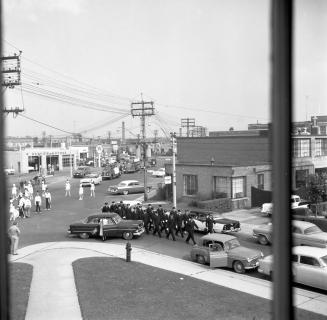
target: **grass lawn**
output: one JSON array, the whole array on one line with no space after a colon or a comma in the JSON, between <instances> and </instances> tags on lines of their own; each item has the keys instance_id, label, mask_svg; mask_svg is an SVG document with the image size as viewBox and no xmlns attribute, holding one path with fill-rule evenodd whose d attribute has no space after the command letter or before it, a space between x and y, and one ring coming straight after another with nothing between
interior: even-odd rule
<instances>
[{"instance_id":1,"label":"grass lawn","mask_svg":"<svg viewBox=\"0 0 327 320\"><path fill-rule=\"evenodd\" d=\"M185 319L192 320L235 319L263 320L272 318L270 301L223 287L182 275L134 262L128 263L121 259L115 258L85 258L74 262L73 266L80 305L83 319L112 320L164 319L171 320ZM296 310L296 319L324 320L324 316L301 310Z\"/></svg>"},{"instance_id":2,"label":"grass lawn","mask_svg":"<svg viewBox=\"0 0 327 320\"><path fill-rule=\"evenodd\" d=\"M24 320L26 312L31 283L33 271L33 267L31 265L23 263L9 263L10 281L10 288L11 308L10 306L11 315L10 320Z\"/></svg>"}]
</instances>

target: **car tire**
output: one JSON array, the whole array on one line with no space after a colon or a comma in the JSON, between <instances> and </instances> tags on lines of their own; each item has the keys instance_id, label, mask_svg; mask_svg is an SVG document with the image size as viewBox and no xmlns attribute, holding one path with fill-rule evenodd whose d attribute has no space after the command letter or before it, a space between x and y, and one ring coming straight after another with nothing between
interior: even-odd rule
<instances>
[{"instance_id":1,"label":"car tire","mask_svg":"<svg viewBox=\"0 0 327 320\"><path fill-rule=\"evenodd\" d=\"M79 236L81 239L88 239L89 238L89 234L87 233L80 233Z\"/></svg>"},{"instance_id":2,"label":"car tire","mask_svg":"<svg viewBox=\"0 0 327 320\"><path fill-rule=\"evenodd\" d=\"M241 274L245 273L245 268L242 262L240 261L235 261L233 264L233 268L235 272Z\"/></svg>"},{"instance_id":3,"label":"car tire","mask_svg":"<svg viewBox=\"0 0 327 320\"><path fill-rule=\"evenodd\" d=\"M266 236L262 235L259 235L258 240L258 242L262 245L268 245L269 243L269 242Z\"/></svg>"},{"instance_id":4,"label":"car tire","mask_svg":"<svg viewBox=\"0 0 327 320\"><path fill-rule=\"evenodd\" d=\"M123 233L123 239L127 240L131 240L133 237L133 233L129 231L127 231Z\"/></svg>"},{"instance_id":5,"label":"car tire","mask_svg":"<svg viewBox=\"0 0 327 320\"><path fill-rule=\"evenodd\" d=\"M128 190L124 190L123 193L123 195L128 195Z\"/></svg>"},{"instance_id":6,"label":"car tire","mask_svg":"<svg viewBox=\"0 0 327 320\"><path fill-rule=\"evenodd\" d=\"M205 257L202 255L198 255L196 259L199 264L204 264L202 265L206 264Z\"/></svg>"}]
</instances>

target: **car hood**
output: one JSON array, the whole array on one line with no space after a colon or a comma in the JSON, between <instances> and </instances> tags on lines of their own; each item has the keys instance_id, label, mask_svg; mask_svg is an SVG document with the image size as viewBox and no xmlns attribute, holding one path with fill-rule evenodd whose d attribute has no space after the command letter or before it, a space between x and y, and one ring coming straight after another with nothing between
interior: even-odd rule
<instances>
[{"instance_id":1,"label":"car hood","mask_svg":"<svg viewBox=\"0 0 327 320\"><path fill-rule=\"evenodd\" d=\"M260 225L259 225L253 229L254 232L263 231L271 232L272 230L272 225L264 224Z\"/></svg>"},{"instance_id":2,"label":"car hood","mask_svg":"<svg viewBox=\"0 0 327 320\"><path fill-rule=\"evenodd\" d=\"M249 258L253 259L254 258L261 258L261 251L256 250L240 246L232 249L228 251L231 255L235 255L240 257L244 257L245 259Z\"/></svg>"}]
</instances>

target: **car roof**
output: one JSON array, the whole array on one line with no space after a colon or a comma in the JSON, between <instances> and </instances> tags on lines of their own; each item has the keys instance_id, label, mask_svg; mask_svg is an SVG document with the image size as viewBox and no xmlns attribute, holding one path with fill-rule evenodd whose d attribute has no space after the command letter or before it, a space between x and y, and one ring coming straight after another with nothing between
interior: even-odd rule
<instances>
[{"instance_id":1,"label":"car roof","mask_svg":"<svg viewBox=\"0 0 327 320\"><path fill-rule=\"evenodd\" d=\"M98 213L87 216L87 218L108 218L117 216L118 214L114 212L111 212L107 213Z\"/></svg>"},{"instance_id":2,"label":"car roof","mask_svg":"<svg viewBox=\"0 0 327 320\"><path fill-rule=\"evenodd\" d=\"M298 254L300 255L305 254L322 257L323 256L327 255L327 248L322 248L307 246L296 246L292 248L293 254Z\"/></svg>"},{"instance_id":3,"label":"car roof","mask_svg":"<svg viewBox=\"0 0 327 320\"><path fill-rule=\"evenodd\" d=\"M124 180L119 183L125 183L136 182L140 183L139 182L138 180Z\"/></svg>"},{"instance_id":4,"label":"car roof","mask_svg":"<svg viewBox=\"0 0 327 320\"><path fill-rule=\"evenodd\" d=\"M306 227L316 226L316 225L310 222L297 220L293 220L292 223L293 226L305 228Z\"/></svg>"},{"instance_id":5,"label":"car roof","mask_svg":"<svg viewBox=\"0 0 327 320\"><path fill-rule=\"evenodd\" d=\"M221 241L225 242L234 239L236 239L236 237L231 235L223 234L209 234L202 237L201 236L201 240L208 240Z\"/></svg>"}]
</instances>

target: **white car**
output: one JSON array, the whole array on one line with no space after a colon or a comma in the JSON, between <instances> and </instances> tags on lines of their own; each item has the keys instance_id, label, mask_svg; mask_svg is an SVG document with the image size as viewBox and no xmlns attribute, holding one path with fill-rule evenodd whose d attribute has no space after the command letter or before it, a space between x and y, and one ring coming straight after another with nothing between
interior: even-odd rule
<instances>
[{"instance_id":1,"label":"white car","mask_svg":"<svg viewBox=\"0 0 327 320\"><path fill-rule=\"evenodd\" d=\"M164 177L165 175L165 168L159 168L158 170L153 172L152 175L156 177Z\"/></svg>"},{"instance_id":2,"label":"white car","mask_svg":"<svg viewBox=\"0 0 327 320\"><path fill-rule=\"evenodd\" d=\"M327 248L316 248L308 246L297 246L292 248L292 269L294 282L325 290L327 290ZM269 255L259 261L258 271L263 274L267 275L271 277L273 274L273 256Z\"/></svg>"},{"instance_id":3,"label":"white car","mask_svg":"<svg viewBox=\"0 0 327 320\"><path fill-rule=\"evenodd\" d=\"M11 168L8 168L4 169L5 174L10 175L14 175L15 173L15 169Z\"/></svg>"},{"instance_id":4,"label":"white car","mask_svg":"<svg viewBox=\"0 0 327 320\"><path fill-rule=\"evenodd\" d=\"M87 186L91 186L91 181L93 181L95 185L99 185L101 183L102 179L102 178L101 174L95 173L89 173L91 174L87 174L84 178L80 180L80 185L81 183L83 187Z\"/></svg>"},{"instance_id":5,"label":"white car","mask_svg":"<svg viewBox=\"0 0 327 320\"><path fill-rule=\"evenodd\" d=\"M273 203L264 203L262 206L261 214L262 213L264 213L268 215L271 215L273 210ZM294 208L299 206L299 204L301 201L300 197L297 195L292 195L291 198L290 203L291 201L291 208ZM307 206L306 204L305 206Z\"/></svg>"}]
</instances>

